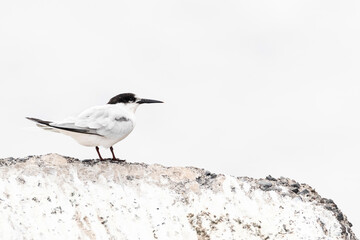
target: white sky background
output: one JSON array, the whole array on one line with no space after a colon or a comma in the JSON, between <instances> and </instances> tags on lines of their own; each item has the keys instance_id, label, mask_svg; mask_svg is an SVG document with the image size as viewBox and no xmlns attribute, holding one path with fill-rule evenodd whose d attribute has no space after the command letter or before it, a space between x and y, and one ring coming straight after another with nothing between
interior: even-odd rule
<instances>
[{"instance_id":1,"label":"white sky background","mask_svg":"<svg viewBox=\"0 0 360 240\"><path fill-rule=\"evenodd\" d=\"M0 157L19 157L53 152L82 159L98 157L94 149L83 147L68 137L38 129L23 117L30 116L50 120L60 120L70 115L75 115L90 106L105 104L112 96L125 92L133 92L143 97L164 100L165 104L139 106L137 127L129 137L115 146L116 155L129 161L163 164L169 166L196 166L218 173L225 173L237 176L264 177L269 174L275 177L286 176L311 185L324 197L333 199L354 225L353 230L360 236L359 174L360 144L360 69L360 1L288 1L215 1L211 0L195 1L92 1L46 1L6 0L0 2L0 92L1 122ZM110 152L103 149L103 155L110 158Z\"/></svg>"}]
</instances>

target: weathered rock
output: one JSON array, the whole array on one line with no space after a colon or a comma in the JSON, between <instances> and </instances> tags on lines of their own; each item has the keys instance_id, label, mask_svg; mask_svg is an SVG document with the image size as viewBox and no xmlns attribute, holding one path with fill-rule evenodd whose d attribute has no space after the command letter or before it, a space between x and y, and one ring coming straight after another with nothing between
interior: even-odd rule
<instances>
[{"instance_id":1,"label":"weathered rock","mask_svg":"<svg viewBox=\"0 0 360 240\"><path fill-rule=\"evenodd\" d=\"M346 216L340 211L332 200L321 198L310 186L285 178L276 179L270 176L258 180L246 177L237 178L221 174L217 175L201 169L186 167L165 167L158 165L148 165L140 163L121 163L107 160L102 162L94 160L80 161L76 159L52 154L43 156L34 156L22 159L9 158L0 160L0 239L186 239L242 239L246 240L257 239L356 239Z\"/></svg>"}]
</instances>

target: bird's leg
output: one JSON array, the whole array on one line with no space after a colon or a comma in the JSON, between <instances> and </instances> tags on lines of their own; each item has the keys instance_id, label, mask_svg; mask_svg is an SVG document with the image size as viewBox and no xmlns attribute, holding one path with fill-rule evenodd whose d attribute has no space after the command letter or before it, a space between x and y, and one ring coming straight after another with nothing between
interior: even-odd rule
<instances>
[{"instance_id":1,"label":"bird's leg","mask_svg":"<svg viewBox=\"0 0 360 240\"><path fill-rule=\"evenodd\" d=\"M100 160L104 160L103 159L101 156L101 155L99 151L99 147L97 146L96 145L96 150L99 156Z\"/></svg>"},{"instance_id":2,"label":"bird's leg","mask_svg":"<svg viewBox=\"0 0 360 240\"><path fill-rule=\"evenodd\" d=\"M111 151L113 158L113 160L117 160L114 153L113 148L111 145L110 150Z\"/></svg>"},{"instance_id":3,"label":"bird's leg","mask_svg":"<svg viewBox=\"0 0 360 240\"><path fill-rule=\"evenodd\" d=\"M125 160L117 159L115 156L112 145L110 148L110 152L111 151L113 158L113 160L123 162L125 162Z\"/></svg>"}]
</instances>

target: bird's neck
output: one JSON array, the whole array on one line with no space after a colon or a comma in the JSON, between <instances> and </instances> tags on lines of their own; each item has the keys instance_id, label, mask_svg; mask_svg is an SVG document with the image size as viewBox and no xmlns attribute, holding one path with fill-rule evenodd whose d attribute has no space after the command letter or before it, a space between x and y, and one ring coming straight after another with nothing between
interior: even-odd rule
<instances>
[{"instance_id":1,"label":"bird's neck","mask_svg":"<svg viewBox=\"0 0 360 240\"><path fill-rule=\"evenodd\" d=\"M126 104L120 103L117 104L122 107L123 108L124 108L130 112L135 113L139 104L135 103L128 103Z\"/></svg>"}]
</instances>

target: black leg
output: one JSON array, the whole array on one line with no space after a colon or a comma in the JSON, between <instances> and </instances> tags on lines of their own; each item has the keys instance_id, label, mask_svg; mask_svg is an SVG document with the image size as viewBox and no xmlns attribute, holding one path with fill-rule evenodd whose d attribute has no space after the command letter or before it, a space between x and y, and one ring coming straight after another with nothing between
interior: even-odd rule
<instances>
[{"instance_id":1,"label":"black leg","mask_svg":"<svg viewBox=\"0 0 360 240\"><path fill-rule=\"evenodd\" d=\"M110 148L113 158L113 160L117 160L114 153L112 145Z\"/></svg>"},{"instance_id":2,"label":"black leg","mask_svg":"<svg viewBox=\"0 0 360 240\"><path fill-rule=\"evenodd\" d=\"M110 148L111 154L112 152L113 160L116 161L125 162L125 160L117 159L115 156L112 145Z\"/></svg>"},{"instance_id":3,"label":"black leg","mask_svg":"<svg viewBox=\"0 0 360 240\"><path fill-rule=\"evenodd\" d=\"M96 150L99 156L100 160L104 160L103 159L100 154L99 149L99 148L100 147L96 146Z\"/></svg>"}]
</instances>

